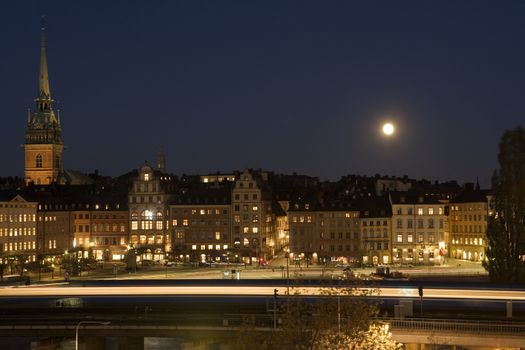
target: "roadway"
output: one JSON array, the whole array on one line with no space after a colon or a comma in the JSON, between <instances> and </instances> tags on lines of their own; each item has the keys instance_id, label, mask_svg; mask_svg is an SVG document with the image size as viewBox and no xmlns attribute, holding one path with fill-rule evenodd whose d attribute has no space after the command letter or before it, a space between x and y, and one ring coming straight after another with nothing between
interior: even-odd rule
<instances>
[{"instance_id":1,"label":"roadway","mask_svg":"<svg viewBox=\"0 0 525 350\"><path fill-rule=\"evenodd\" d=\"M66 283L57 285L50 284L10 287L0 287L0 298L13 297L71 297L94 296L202 296L274 296L274 290L278 289L281 295L285 294L287 288L286 284L268 281L263 285L239 285L234 282L230 285L132 285L117 285L79 286ZM525 290L480 289L476 288L428 288L424 289L424 298L445 299L449 298L457 299L513 301L525 301ZM378 286L376 287L360 287L355 290L370 296L394 298L419 298L417 287L406 286L392 287ZM343 285L326 288L328 287L312 286L290 287L290 294L298 293L303 296L318 296L324 294L329 290L335 295L345 295L350 291L349 287Z\"/></svg>"}]
</instances>

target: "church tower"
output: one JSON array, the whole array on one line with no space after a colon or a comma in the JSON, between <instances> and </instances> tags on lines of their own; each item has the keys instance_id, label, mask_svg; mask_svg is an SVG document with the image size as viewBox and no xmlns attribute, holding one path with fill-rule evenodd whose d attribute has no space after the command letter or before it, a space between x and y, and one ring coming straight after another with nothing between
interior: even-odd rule
<instances>
[{"instance_id":1,"label":"church tower","mask_svg":"<svg viewBox=\"0 0 525 350\"><path fill-rule=\"evenodd\" d=\"M161 173L165 173L166 171L166 163L164 150L162 146L161 147L158 153L157 154L157 170L161 172Z\"/></svg>"},{"instance_id":2,"label":"church tower","mask_svg":"<svg viewBox=\"0 0 525 350\"><path fill-rule=\"evenodd\" d=\"M30 183L47 185L57 181L57 179L62 170L62 159L64 146L62 142L62 134L60 118L56 116L52 108L52 102L49 84L46 50L46 43L44 22L42 22L41 31L41 48L39 86L38 96L35 100L36 108L33 113L29 112L25 136L24 153L25 151L25 182L27 186Z\"/></svg>"}]
</instances>

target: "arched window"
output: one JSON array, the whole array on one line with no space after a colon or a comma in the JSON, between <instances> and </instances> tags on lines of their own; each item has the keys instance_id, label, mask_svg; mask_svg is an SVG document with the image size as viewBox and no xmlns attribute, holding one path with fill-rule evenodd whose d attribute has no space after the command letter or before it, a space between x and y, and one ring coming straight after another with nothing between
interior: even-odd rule
<instances>
[{"instance_id":1,"label":"arched window","mask_svg":"<svg viewBox=\"0 0 525 350\"><path fill-rule=\"evenodd\" d=\"M42 156L41 154L37 154L36 157L36 162L35 167L38 168L42 168Z\"/></svg>"},{"instance_id":2,"label":"arched window","mask_svg":"<svg viewBox=\"0 0 525 350\"><path fill-rule=\"evenodd\" d=\"M146 210L141 213L141 229L144 230L151 230L153 227L153 214L150 210Z\"/></svg>"},{"instance_id":3,"label":"arched window","mask_svg":"<svg viewBox=\"0 0 525 350\"><path fill-rule=\"evenodd\" d=\"M131 230L137 230L138 228L138 214L135 212L134 211L131 215Z\"/></svg>"},{"instance_id":4,"label":"arched window","mask_svg":"<svg viewBox=\"0 0 525 350\"><path fill-rule=\"evenodd\" d=\"M162 230L163 228L163 215L161 211L159 210L156 215L156 230Z\"/></svg>"}]
</instances>

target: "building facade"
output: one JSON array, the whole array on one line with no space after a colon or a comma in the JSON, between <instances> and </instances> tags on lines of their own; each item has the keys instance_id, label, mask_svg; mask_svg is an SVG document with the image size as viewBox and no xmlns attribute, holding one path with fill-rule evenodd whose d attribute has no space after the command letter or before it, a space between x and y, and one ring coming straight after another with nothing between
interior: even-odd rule
<instances>
[{"instance_id":1,"label":"building facade","mask_svg":"<svg viewBox=\"0 0 525 350\"><path fill-rule=\"evenodd\" d=\"M459 259L475 261L482 261L486 259L485 252L487 245L486 233L487 231L489 209L487 195L486 191L471 188L467 188L464 192L452 200L450 204L450 215L451 241L450 256Z\"/></svg>"},{"instance_id":2,"label":"building facade","mask_svg":"<svg viewBox=\"0 0 525 350\"><path fill-rule=\"evenodd\" d=\"M362 263L366 265L371 264L371 265L392 264L392 248L391 244L392 240L392 214L390 204L385 196L374 199L361 200L360 207L361 246L362 258Z\"/></svg>"},{"instance_id":3,"label":"building facade","mask_svg":"<svg viewBox=\"0 0 525 350\"><path fill-rule=\"evenodd\" d=\"M263 261L272 257L275 252L277 239L276 224L276 215L284 215L282 209L279 211L278 203L274 201L266 182L267 181L266 174L250 170L245 170L240 174L233 187L232 192L232 214L233 240L234 248L242 251L242 255L250 262L259 261Z\"/></svg>"},{"instance_id":4,"label":"building facade","mask_svg":"<svg viewBox=\"0 0 525 350\"><path fill-rule=\"evenodd\" d=\"M330 203L322 205L312 200L300 200L292 203L288 213L288 221L290 236L290 251L294 260L309 263L326 263L330 262L355 263L360 260L360 230L359 211L349 203Z\"/></svg>"},{"instance_id":5,"label":"building facade","mask_svg":"<svg viewBox=\"0 0 525 350\"><path fill-rule=\"evenodd\" d=\"M173 250L173 254L176 259L189 262L196 262L233 261L231 254L232 250L231 224L231 206L229 202L229 193L224 197L216 197L212 196L202 197L187 197L182 201L178 203L174 203L170 205L170 217L172 234Z\"/></svg>"},{"instance_id":6,"label":"building facade","mask_svg":"<svg viewBox=\"0 0 525 350\"><path fill-rule=\"evenodd\" d=\"M37 203L28 201L18 194L13 198L0 201L0 256L2 259L2 265L6 265L11 262L15 263L15 260L35 261L37 253L37 231L36 227L37 209Z\"/></svg>"},{"instance_id":7,"label":"building facade","mask_svg":"<svg viewBox=\"0 0 525 350\"><path fill-rule=\"evenodd\" d=\"M393 263L412 264L442 264L447 253L449 238L447 205L441 202L432 197L423 195L403 193L395 193L391 195L392 207L392 247Z\"/></svg>"},{"instance_id":8,"label":"building facade","mask_svg":"<svg viewBox=\"0 0 525 350\"><path fill-rule=\"evenodd\" d=\"M129 242L132 247L139 250L137 255L145 260L149 260L160 261L166 259L166 253L171 251L171 242L168 227L168 216L169 214L168 205L170 198L170 192L169 183L171 179L169 176L153 170L149 165L145 164L139 171L138 176L134 181L128 195L130 237Z\"/></svg>"}]
</instances>

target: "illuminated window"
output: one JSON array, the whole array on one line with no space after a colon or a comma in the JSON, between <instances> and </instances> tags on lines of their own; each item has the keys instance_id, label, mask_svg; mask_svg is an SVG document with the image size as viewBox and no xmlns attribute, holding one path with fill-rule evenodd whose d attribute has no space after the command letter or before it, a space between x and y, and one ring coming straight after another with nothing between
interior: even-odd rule
<instances>
[{"instance_id":1,"label":"illuminated window","mask_svg":"<svg viewBox=\"0 0 525 350\"><path fill-rule=\"evenodd\" d=\"M215 249L218 250L222 249L221 248L221 245L215 245Z\"/></svg>"},{"instance_id":2,"label":"illuminated window","mask_svg":"<svg viewBox=\"0 0 525 350\"><path fill-rule=\"evenodd\" d=\"M418 208L417 211L418 216L419 215L423 215L423 208Z\"/></svg>"},{"instance_id":3,"label":"illuminated window","mask_svg":"<svg viewBox=\"0 0 525 350\"><path fill-rule=\"evenodd\" d=\"M200 211L200 215L202 215L206 214L206 210L202 209Z\"/></svg>"},{"instance_id":4,"label":"illuminated window","mask_svg":"<svg viewBox=\"0 0 525 350\"><path fill-rule=\"evenodd\" d=\"M403 241L403 236L400 234L398 234L397 237L397 241L398 243L402 243Z\"/></svg>"},{"instance_id":5,"label":"illuminated window","mask_svg":"<svg viewBox=\"0 0 525 350\"><path fill-rule=\"evenodd\" d=\"M150 174L149 173L145 173L144 176L144 181L149 181L150 179Z\"/></svg>"},{"instance_id":6,"label":"illuminated window","mask_svg":"<svg viewBox=\"0 0 525 350\"><path fill-rule=\"evenodd\" d=\"M37 154L36 156L35 165L36 168L42 168L42 156L41 154Z\"/></svg>"},{"instance_id":7,"label":"illuminated window","mask_svg":"<svg viewBox=\"0 0 525 350\"><path fill-rule=\"evenodd\" d=\"M150 210L146 210L141 213L141 229L146 230L151 230L153 227L153 214Z\"/></svg>"},{"instance_id":8,"label":"illuminated window","mask_svg":"<svg viewBox=\"0 0 525 350\"><path fill-rule=\"evenodd\" d=\"M188 219L183 219L183 226L188 226Z\"/></svg>"},{"instance_id":9,"label":"illuminated window","mask_svg":"<svg viewBox=\"0 0 525 350\"><path fill-rule=\"evenodd\" d=\"M258 227L253 227L252 229L253 233L258 233Z\"/></svg>"},{"instance_id":10,"label":"illuminated window","mask_svg":"<svg viewBox=\"0 0 525 350\"><path fill-rule=\"evenodd\" d=\"M408 243L412 243L413 241L413 235L411 234L410 233L407 237L407 241Z\"/></svg>"},{"instance_id":11,"label":"illuminated window","mask_svg":"<svg viewBox=\"0 0 525 350\"><path fill-rule=\"evenodd\" d=\"M245 239L244 237L243 244L245 247L248 246L249 246L249 241L246 237Z\"/></svg>"},{"instance_id":12,"label":"illuminated window","mask_svg":"<svg viewBox=\"0 0 525 350\"><path fill-rule=\"evenodd\" d=\"M443 209L444 208L440 207L438 209L438 215L443 215ZM457 206L456 209L457 211Z\"/></svg>"},{"instance_id":13,"label":"illuminated window","mask_svg":"<svg viewBox=\"0 0 525 350\"><path fill-rule=\"evenodd\" d=\"M197 250L197 245L192 245L192 250Z\"/></svg>"},{"instance_id":14,"label":"illuminated window","mask_svg":"<svg viewBox=\"0 0 525 350\"><path fill-rule=\"evenodd\" d=\"M211 244L208 245L208 250L213 250L213 245Z\"/></svg>"},{"instance_id":15,"label":"illuminated window","mask_svg":"<svg viewBox=\"0 0 525 350\"><path fill-rule=\"evenodd\" d=\"M200 250L205 250L206 248L206 246L205 245L201 245L200 248Z\"/></svg>"},{"instance_id":16,"label":"illuminated window","mask_svg":"<svg viewBox=\"0 0 525 350\"><path fill-rule=\"evenodd\" d=\"M226 244L224 246L223 244L223 249L226 250L227 250L229 246Z\"/></svg>"},{"instance_id":17,"label":"illuminated window","mask_svg":"<svg viewBox=\"0 0 525 350\"><path fill-rule=\"evenodd\" d=\"M252 207L252 211L257 211L258 209L258 205L254 204Z\"/></svg>"},{"instance_id":18,"label":"illuminated window","mask_svg":"<svg viewBox=\"0 0 525 350\"><path fill-rule=\"evenodd\" d=\"M243 233L247 234L248 232L249 234L249 227L245 226L244 228L243 226Z\"/></svg>"},{"instance_id":19,"label":"illuminated window","mask_svg":"<svg viewBox=\"0 0 525 350\"><path fill-rule=\"evenodd\" d=\"M220 240L221 238L221 233L219 232L215 232L215 240Z\"/></svg>"}]
</instances>

